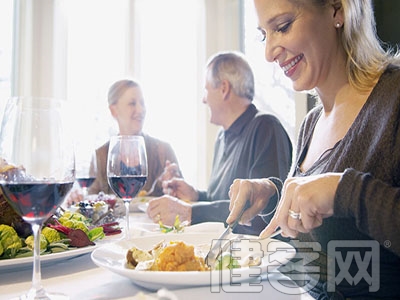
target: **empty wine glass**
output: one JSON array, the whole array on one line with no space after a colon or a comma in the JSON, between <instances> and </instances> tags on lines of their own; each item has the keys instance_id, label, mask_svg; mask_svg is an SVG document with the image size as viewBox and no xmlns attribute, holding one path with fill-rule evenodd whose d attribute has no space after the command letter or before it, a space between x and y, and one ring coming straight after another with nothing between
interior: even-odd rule
<instances>
[{"instance_id":1,"label":"empty wine glass","mask_svg":"<svg viewBox=\"0 0 400 300\"><path fill-rule=\"evenodd\" d=\"M0 135L0 153L4 163L8 165L7 171L3 172L0 177L1 188L8 202L23 219L31 225L34 237L34 250L32 287L27 294L22 295L20 299L70 299L66 296L48 293L41 285L40 252L40 237L42 224L56 211L74 184L74 155L71 141L67 138L63 130L62 109L63 101L55 99L45 98L22 97L9 99L2 123Z\"/></svg>"},{"instance_id":2,"label":"empty wine glass","mask_svg":"<svg viewBox=\"0 0 400 300\"><path fill-rule=\"evenodd\" d=\"M107 163L107 176L110 187L124 202L126 211L126 230L125 237L129 240L129 206L131 201L138 193L142 188L146 182L148 173L147 168L147 157L144 139L142 136L132 136L122 135L111 137L109 147Z\"/></svg>"}]
</instances>

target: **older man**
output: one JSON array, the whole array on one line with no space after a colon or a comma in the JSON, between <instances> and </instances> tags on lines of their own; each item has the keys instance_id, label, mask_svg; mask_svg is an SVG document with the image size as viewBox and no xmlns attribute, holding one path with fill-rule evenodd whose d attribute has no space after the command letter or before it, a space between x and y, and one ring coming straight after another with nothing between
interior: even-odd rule
<instances>
[{"instance_id":1,"label":"older man","mask_svg":"<svg viewBox=\"0 0 400 300\"><path fill-rule=\"evenodd\" d=\"M284 180L289 172L292 156L292 144L285 130L280 122L275 116L259 111L252 102L254 95L254 75L248 63L241 54L233 52L225 52L217 54L210 59L207 65L205 85L205 94L202 101L209 106L211 114L210 122L221 127L215 145L212 170L207 191L199 191L181 178L173 178L163 183L164 191L169 190L170 194L152 200L149 204L148 215L155 221L161 220L166 224L172 224L178 214L181 221L187 220L192 224L209 221L217 221L224 222L229 214L229 195L229 188L235 179L277 177ZM256 217L249 228L242 227L238 232L258 234L265 225ZM186 202L197 202L191 205Z\"/></svg>"}]
</instances>

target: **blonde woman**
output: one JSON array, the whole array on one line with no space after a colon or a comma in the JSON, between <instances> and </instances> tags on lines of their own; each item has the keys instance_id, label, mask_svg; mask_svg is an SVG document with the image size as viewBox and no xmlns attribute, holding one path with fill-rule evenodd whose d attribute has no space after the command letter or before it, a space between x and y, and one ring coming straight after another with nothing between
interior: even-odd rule
<instances>
[{"instance_id":1,"label":"blonde woman","mask_svg":"<svg viewBox=\"0 0 400 300\"><path fill-rule=\"evenodd\" d=\"M296 149L297 153L288 178L284 183L278 208L272 220L265 219L267 226L260 236L267 237L279 227L283 230L282 236L293 238L293 245L320 245L308 254L304 252L303 271L307 289L316 299L396 299L400 294L400 196L400 64L398 54L384 51L376 34L373 8L371 0L254 0L258 18L259 29L264 37L266 60L279 65L286 76L291 79L296 92L313 90L320 103L306 117L301 128ZM241 222L245 223L258 214L263 214L270 198L276 195L276 185L269 179L255 180L236 180L230 189L231 213L226 222L233 223L248 199L252 206L244 213ZM356 256L363 257L372 251L374 264L364 271L360 262L351 264L336 278L338 266L344 267L331 250L334 245L341 245L339 251L341 259L345 260ZM368 245L367 249L357 249L361 245Z\"/></svg>"}]
</instances>

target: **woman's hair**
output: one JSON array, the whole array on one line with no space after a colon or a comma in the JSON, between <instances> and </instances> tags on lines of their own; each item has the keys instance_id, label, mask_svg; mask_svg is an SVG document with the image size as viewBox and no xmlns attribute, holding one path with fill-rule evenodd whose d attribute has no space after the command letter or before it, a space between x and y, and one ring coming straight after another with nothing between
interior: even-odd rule
<instances>
[{"instance_id":1,"label":"woman's hair","mask_svg":"<svg viewBox=\"0 0 400 300\"><path fill-rule=\"evenodd\" d=\"M227 80L231 85L233 90L238 96L246 98L252 101L254 97L254 76L251 67L241 54L233 52L220 52L210 58L209 62L207 63L208 75L214 87L218 87L222 80Z\"/></svg>"},{"instance_id":2,"label":"woman's hair","mask_svg":"<svg viewBox=\"0 0 400 300\"><path fill-rule=\"evenodd\" d=\"M112 105L117 103L117 102L126 90L131 87L137 87L141 88L138 82L132 80L124 79L125 80L120 80L113 83L109 89L108 94L108 101L109 105Z\"/></svg>"},{"instance_id":3,"label":"woman's hair","mask_svg":"<svg viewBox=\"0 0 400 300\"><path fill-rule=\"evenodd\" d=\"M391 48L386 51L383 49L381 40L377 37L376 24L374 16L373 5L371 0L311 0L314 4L315 5L325 7L329 5L335 5L337 8L342 7L344 14L344 23L342 29L342 43L347 56L346 67L349 81L352 86L361 91L366 91L370 89L389 64L400 64L400 57L398 52ZM296 3L300 2L304 3L310 0L290 0Z\"/></svg>"}]
</instances>

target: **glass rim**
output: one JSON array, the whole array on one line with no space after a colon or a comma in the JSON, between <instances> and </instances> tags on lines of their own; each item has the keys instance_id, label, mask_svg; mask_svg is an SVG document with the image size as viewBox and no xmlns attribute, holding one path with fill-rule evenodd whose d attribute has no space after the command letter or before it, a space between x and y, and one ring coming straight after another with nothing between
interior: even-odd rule
<instances>
[{"instance_id":1,"label":"glass rim","mask_svg":"<svg viewBox=\"0 0 400 300\"><path fill-rule=\"evenodd\" d=\"M109 138L111 139L140 139L144 140L144 137L141 135L114 135Z\"/></svg>"}]
</instances>

